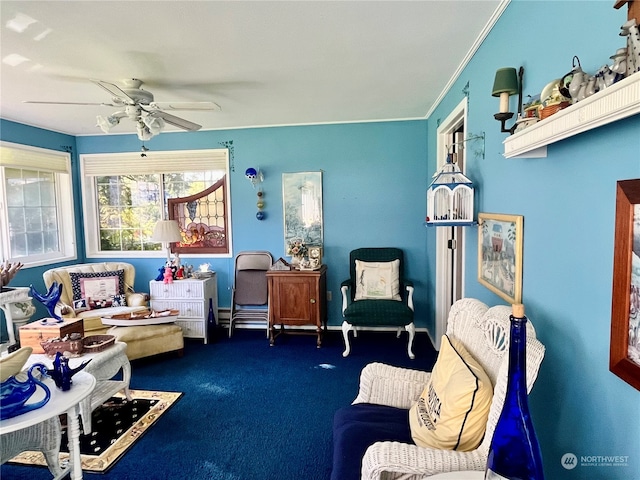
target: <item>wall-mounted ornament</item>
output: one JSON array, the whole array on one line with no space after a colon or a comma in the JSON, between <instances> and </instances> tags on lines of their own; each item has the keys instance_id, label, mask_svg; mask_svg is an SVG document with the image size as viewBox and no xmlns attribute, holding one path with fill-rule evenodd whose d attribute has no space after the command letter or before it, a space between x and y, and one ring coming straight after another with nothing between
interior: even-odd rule
<instances>
[{"instance_id":1,"label":"wall-mounted ornament","mask_svg":"<svg viewBox=\"0 0 640 480\"><path fill-rule=\"evenodd\" d=\"M474 186L472 181L462 173L454 159L454 155L449 153L445 164L434 174L433 179L427 190L427 214L425 226L468 226L474 224Z\"/></svg>"},{"instance_id":2,"label":"wall-mounted ornament","mask_svg":"<svg viewBox=\"0 0 640 480\"><path fill-rule=\"evenodd\" d=\"M258 189L256 193L258 198L256 205L258 209L256 216L257 220L264 220L265 216L264 207L264 193L262 189L262 183L264 179L263 172L257 169L251 167L246 169L245 173L245 177L251 182L254 189Z\"/></svg>"}]
</instances>

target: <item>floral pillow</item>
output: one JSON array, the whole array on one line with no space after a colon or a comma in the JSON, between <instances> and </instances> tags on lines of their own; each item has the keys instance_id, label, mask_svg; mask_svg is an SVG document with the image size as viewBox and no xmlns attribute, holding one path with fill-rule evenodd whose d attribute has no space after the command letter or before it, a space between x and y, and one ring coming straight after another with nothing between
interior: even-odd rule
<instances>
[{"instance_id":1,"label":"floral pillow","mask_svg":"<svg viewBox=\"0 0 640 480\"><path fill-rule=\"evenodd\" d=\"M401 301L399 275L399 267L400 261L397 259L390 262L366 262L358 260L355 261L356 271L356 287L354 300L371 299L384 299Z\"/></svg>"}]
</instances>

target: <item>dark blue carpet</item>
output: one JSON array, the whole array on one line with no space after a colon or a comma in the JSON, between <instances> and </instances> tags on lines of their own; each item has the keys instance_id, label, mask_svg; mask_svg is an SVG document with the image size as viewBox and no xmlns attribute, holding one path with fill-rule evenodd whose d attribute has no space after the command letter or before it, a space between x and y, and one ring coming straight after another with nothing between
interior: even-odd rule
<instances>
[{"instance_id":1,"label":"dark blue carpet","mask_svg":"<svg viewBox=\"0 0 640 480\"><path fill-rule=\"evenodd\" d=\"M403 367L431 370L436 354L426 334L417 334L414 346L416 360L410 360L406 353L406 332L398 340L392 332L361 332L353 342L349 358L342 358L343 343L340 333L330 331L320 349L315 348L315 336L289 335L277 338L275 347L269 347L264 331L236 330L232 339L227 339L222 332L217 342L206 346L197 341L187 341L183 358L165 356L133 362L131 387L135 389L185 392L183 396L106 474L85 473L85 478L99 477L106 480L144 479L149 480L178 479L201 480L209 479L232 480L327 480L330 476L332 460L332 420L336 410L352 402L357 393L360 371L368 362L379 361ZM5 465L0 466L0 477L4 480L49 480L51 476L46 468Z\"/></svg>"}]
</instances>

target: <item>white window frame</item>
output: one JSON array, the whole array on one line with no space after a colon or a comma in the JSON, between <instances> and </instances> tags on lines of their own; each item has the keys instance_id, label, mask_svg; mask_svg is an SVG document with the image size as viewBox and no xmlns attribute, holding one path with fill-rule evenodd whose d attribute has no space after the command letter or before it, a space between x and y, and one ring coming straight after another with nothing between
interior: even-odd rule
<instances>
[{"instance_id":1,"label":"white window frame","mask_svg":"<svg viewBox=\"0 0 640 480\"><path fill-rule=\"evenodd\" d=\"M3 141L0 141L1 152L0 157L0 256L2 260L22 263L25 268L40 266L77 259L75 214L71 168L71 157L70 153ZM58 229L58 237L59 251L36 255L31 255L13 258L11 256L8 213L7 209L5 168L30 169L51 172L55 177L55 192L57 216L59 220Z\"/></svg>"},{"instance_id":2,"label":"white window frame","mask_svg":"<svg viewBox=\"0 0 640 480\"><path fill-rule=\"evenodd\" d=\"M80 161L86 256L88 258L109 258L113 257L134 258L157 258L166 257L166 250L152 251L121 251L116 250L100 251L97 196L95 177L101 175L150 174L156 173L160 174L219 169L224 169L226 177L226 197L229 252L224 254L205 254L212 258L228 258L233 256L232 245L231 196L230 192L229 159L229 149L207 149L205 150L156 151L147 151L144 157L138 152L87 154L80 155ZM204 255L196 253L192 254L180 254L181 258L198 257ZM166 202L162 207L163 217L167 210Z\"/></svg>"}]
</instances>

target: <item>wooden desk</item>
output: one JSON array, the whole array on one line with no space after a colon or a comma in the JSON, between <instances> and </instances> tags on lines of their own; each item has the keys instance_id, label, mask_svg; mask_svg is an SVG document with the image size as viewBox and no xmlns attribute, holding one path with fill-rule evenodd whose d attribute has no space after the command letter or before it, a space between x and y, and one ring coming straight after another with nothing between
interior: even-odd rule
<instances>
[{"instance_id":1,"label":"wooden desk","mask_svg":"<svg viewBox=\"0 0 640 480\"><path fill-rule=\"evenodd\" d=\"M274 346L275 338L275 325L281 325L279 334L284 332L284 325L296 327L308 325L312 325L316 327L314 332L317 336L317 347L321 347L323 330L326 330L326 272L327 268L324 264L319 270L293 270L289 271L271 270L266 273L268 281L269 311L269 335L270 345Z\"/></svg>"},{"instance_id":2,"label":"wooden desk","mask_svg":"<svg viewBox=\"0 0 640 480\"><path fill-rule=\"evenodd\" d=\"M71 389L65 392L58 389L52 379L45 377L44 382L49 388L51 392L51 399L42 407L18 416L0 421L0 436L7 436L10 443L10 434L26 428L32 427L61 414L66 413L68 424L69 452L71 476L71 480L79 480L83 478L79 443L80 429L78 417L79 413L79 404L91 394L96 384L96 379L90 374L82 371L73 376L73 383ZM64 470L63 475L55 478L62 478L69 474L68 470Z\"/></svg>"}]
</instances>

